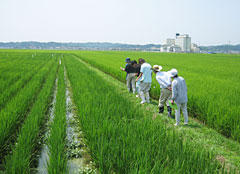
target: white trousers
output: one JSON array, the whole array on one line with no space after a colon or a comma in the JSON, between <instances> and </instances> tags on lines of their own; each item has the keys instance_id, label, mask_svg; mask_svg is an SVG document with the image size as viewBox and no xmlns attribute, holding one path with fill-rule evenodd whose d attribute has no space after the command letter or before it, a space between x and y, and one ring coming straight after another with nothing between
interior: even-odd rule
<instances>
[{"instance_id":1,"label":"white trousers","mask_svg":"<svg viewBox=\"0 0 240 174\"><path fill-rule=\"evenodd\" d=\"M134 94L136 91L136 87L135 80L136 78L135 73L129 73L127 76L127 80L126 78L127 82L127 86L129 93L131 89L131 85L132 86L132 90Z\"/></svg>"},{"instance_id":2,"label":"white trousers","mask_svg":"<svg viewBox=\"0 0 240 174\"><path fill-rule=\"evenodd\" d=\"M149 104L150 100L150 97L149 92L151 87L151 83L148 83L140 82L140 87L139 85L140 89L139 87L139 93L142 100L142 102L148 102ZM145 97L146 95L146 99Z\"/></svg>"},{"instance_id":3,"label":"white trousers","mask_svg":"<svg viewBox=\"0 0 240 174\"><path fill-rule=\"evenodd\" d=\"M188 116L187 107L187 103L184 103L180 104L176 103L177 107L177 109L175 109L176 124L179 125L180 121L180 113L181 109L184 116L184 123L188 123Z\"/></svg>"},{"instance_id":4,"label":"white trousers","mask_svg":"<svg viewBox=\"0 0 240 174\"><path fill-rule=\"evenodd\" d=\"M136 84L136 92L139 93L140 83L140 81L137 81Z\"/></svg>"}]
</instances>

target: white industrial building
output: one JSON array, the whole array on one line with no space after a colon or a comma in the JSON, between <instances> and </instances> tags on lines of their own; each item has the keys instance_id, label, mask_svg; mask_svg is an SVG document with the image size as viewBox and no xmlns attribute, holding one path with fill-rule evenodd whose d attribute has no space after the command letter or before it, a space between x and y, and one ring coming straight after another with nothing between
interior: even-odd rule
<instances>
[{"instance_id":1,"label":"white industrial building","mask_svg":"<svg viewBox=\"0 0 240 174\"><path fill-rule=\"evenodd\" d=\"M167 40L167 45L174 45L175 43L175 39L169 38Z\"/></svg>"},{"instance_id":2,"label":"white industrial building","mask_svg":"<svg viewBox=\"0 0 240 174\"><path fill-rule=\"evenodd\" d=\"M183 52L191 52L191 37L188 37L190 36L186 34L182 35L176 34L175 45L177 45L181 48Z\"/></svg>"},{"instance_id":3,"label":"white industrial building","mask_svg":"<svg viewBox=\"0 0 240 174\"><path fill-rule=\"evenodd\" d=\"M177 45L174 44L170 45L165 44L167 45L163 45L160 47L160 51L163 52L181 52L181 48Z\"/></svg>"},{"instance_id":4,"label":"white industrial building","mask_svg":"<svg viewBox=\"0 0 240 174\"><path fill-rule=\"evenodd\" d=\"M177 33L175 39L171 38L169 38L166 40L166 44L161 46L160 51L163 52L200 52L200 50L197 46L196 44L191 44L191 36L190 38L188 34L179 35L181 34Z\"/></svg>"},{"instance_id":5,"label":"white industrial building","mask_svg":"<svg viewBox=\"0 0 240 174\"><path fill-rule=\"evenodd\" d=\"M191 46L191 48L192 52L199 53L200 51L200 49L197 44L192 43Z\"/></svg>"}]
</instances>

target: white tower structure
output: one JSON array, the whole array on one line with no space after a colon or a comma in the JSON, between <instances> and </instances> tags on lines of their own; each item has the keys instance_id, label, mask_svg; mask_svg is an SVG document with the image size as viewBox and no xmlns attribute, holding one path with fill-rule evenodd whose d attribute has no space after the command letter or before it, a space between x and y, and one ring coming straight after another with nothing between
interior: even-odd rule
<instances>
[{"instance_id":1,"label":"white tower structure","mask_svg":"<svg viewBox=\"0 0 240 174\"><path fill-rule=\"evenodd\" d=\"M175 43L175 39L168 38L167 41L166 45L174 45Z\"/></svg>"},{"instance_id":2,"label":"white tower structure","mask_svg":"<svg viewBox=\"0 0 240 174\"><path fill-rule=\"evenodd\" d=\"M177 34L176 33L176 37L175 44L179 46L183 52L191 52L191 36L190 38L188 34L181 35Z\"/></svg>"}]
</instances>

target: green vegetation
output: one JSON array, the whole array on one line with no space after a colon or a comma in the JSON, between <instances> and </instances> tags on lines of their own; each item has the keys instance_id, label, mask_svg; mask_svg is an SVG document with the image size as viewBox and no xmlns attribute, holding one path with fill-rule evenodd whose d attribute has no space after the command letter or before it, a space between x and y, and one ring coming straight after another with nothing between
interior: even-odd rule
<instances>
[{"instance_id":1,"label":"green vegetation","mask_svg":"<svg viewBox=\"0 0 240 174\"><path fill-rule=\"evenodd\" d=\"M181 137L185 141L189 142L190 144L198 149L204 149L208 151L210 150L213 155L212 157L218 161L223 165L224 164L227 170L236 168L235 169L240 172L240 143L231 139L227 138L219 133L215 130L208 127L202 124L197 120L193 118L189 118L190 122L188 126L181 126L176 128L174 125L175 121L174 119L169 119L167 116L167 111L165 111L164 115L158 115L157 110L158 100L152 100L151 104L144 105L139 108L139 103L142 99L136 99L135 95L131 94L126 90L126 86L121 82L113 77L110 76L98 69L88 65L89 64L85 63L89 68L97 73L105 82L114 87L115 91L118 91L121 95L129 100L133 105L137 107L144 116L154 119L155 122L166 125L166 127L172 127L175 131L177 136ZM228 173L234 173L233 171Z\"/></svg>"},{"instance_id":2,"label":"green vegetation","mask_svg":"<svg viewBox=\"0 0 240 174\"><path fill-rule=\"evenodd\" d=\"M44 122L45 114L47 110L52 91L54 84L54 83L56 76L57 65L56 62L53 68L49 74L44 85L43 84L43 88L39 94L39 95L21 129L19 133L15 148L14 149L11 155L7 158L6 165L6 172L9 174L23 173L25 174L32 173L31 168L33 166L32 162L33 156L38 144L39 138Z\"/></svg>"},{"instance_id":3,"label":"green vegetation","mask_svg":"<svg viewBox=\"0 0 240 174\"><path fill-rule=\"evenodd\" d=\"M24 57L19 58L19 60L12 66L11 62L12 58L9 58L9 66L7 63L1 70L1 83L0 88L1 92L0 97L0 110L6 105L9 100L15 96L18 91L19 93L19 89L23 88L33 77L50 59L47 55L47 58L43 57L42 59L36 58L32 60L28 58ZM26 54L28 55L22 54L25 56L32 56L32 54Z\"/></svg>"},{"instance_id":4,"label":"green vegetation","mask_svg":"<svg viewBox=\"0 0 240 174\"><path fill-rule=\"evenodd\" d=\"M176 135L174 129L168 128L161 124L153 121L149 116L143 115L140 109L135 107L129 101L116 91L114 87L105 82L102 78L93 71L89 69L78 61L70 57L66 57L66 65L69 79L72 85L74 100L78 108L79 119L82 124L83 131L85 132L88 144L92 152L93 157L97 163L101 173L190 173L218 173L219 166L212 159L211 153L204 150L193 147Z\"/></svg>"},{"instance_id":5,"label":"green vegetation","mask_svg":"<svg viewBox=\"0 0 240 174\"><path fill-rule=\"evenodd\" d=\"M17 130L19 126L24 120L29 111L29 108L33 105L40 90L45 80L55 61L53 58L48 64L41 69L31 80L28 84L28 85L21 89L19 93L13 97L11 101L7 103L5 107L0 111L0 156L2 160L3 156L3 154L6 150L8 148L9 144L14 138L14 133L16 133L16 128Z\"/></svg>"},{"instance_id":6,"label":"green vegetation","mask_svg":"<svg viewBox=\"0 0 240 174\"><path fill-rule=\"evenodd\" d=\"M17 50L0 51L0 88L1 92L0 99L0 172L11 173L33 173L39 152L44 132L48 128L46 140L49 158L47 166L47 173L69 173L67 163L68 159L67 154L68 149L66 135L67 124L66 119L66 80L64 74L65 70L70 83L77 117L77 123L81 123L81 135L85 141L81 142L90 152L89 159L93 159L99 173L211 173L238 173L240 169L239 163L240 159L240 148L239 139L240 129L239 106L240 102L237 94L239 93L238 82L240 75L238 74L239 58L234 55L175 54L167 54L140 52L89 51ZM188 86L189 104L189 112L195 117L225 135L233 137L236 141L226 138L215 131L191 119L189 126L173 127L174 120L157 114L157 101L153 100L151 104L140 105L140 100L133 95L127 92L125 85L120 82L125 82L125 73L120 71L119 67L124 66L126 57L133 59L144 58L153 65L158 64L163 66L164 70L175 68L179 70L179 74L185 78ZM160 91L158 83L153 78L151 97L157 99ZM57 82L56 104L52 107L50 102L53 91L54 82ZM46 125L49 116L47 112L51 110L55 113L53 119Z\"/></svg>"},{"instance_id":7,"label":"green vegetation","mask_svg":"<svg viewBox=\"0 0 240 174\"><path fill-rule=\"evenodd\" d=\"M216 54L212 55L198 54L176 54L158 53L136 52L124 52L96 51L94 52L86 51L84 52L75 52L76 56L107 73L122 81L125 81L125 74L119 70L119 67L125 65L125 58L129 57L136 60L141 57L142 57L152 65L157 64L163 66L163 71L167 71L173 68L178 69L179 75L185 78L188 88L188 94L189 100L188 104L189 110L192 116L197 118L226 136L231 137L240 142L240 125L239 127L240 119L240 102L238 94L240 93L239 82L240 76L239 72L240 60L238 55L226 55ZM151 95L154 99L159 97L159 86L156 80L153 80L152 87L156 86L157 88L151 88ZM152 78L155 78L154 74Z\"/></svg>"},{"instance_id":8,"label":"green vegetation","mask_svg":"<svg viewBox=\"0 0 240 174\"><path fill-rule=\"evenodd\" d=\"M53 174L66 173L67 169L67 162L66 141L66 129L67 125L66 120L66 103L65 88L66 90L64 79L64 70L63 61L60 66L58 80L58 85L55 110L54 118L53 122L51 126L50 135L48 143L49 151L50 152L49 157L48 172L49 174Z\"/></svg>"}]
</instances>

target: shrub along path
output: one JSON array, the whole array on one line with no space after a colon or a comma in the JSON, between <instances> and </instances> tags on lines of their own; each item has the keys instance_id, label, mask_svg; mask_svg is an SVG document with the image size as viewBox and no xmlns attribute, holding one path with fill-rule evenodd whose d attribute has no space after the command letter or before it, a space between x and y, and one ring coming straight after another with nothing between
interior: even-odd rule
<instances>
[{"instance_id":1,"label":"shrub along path","mask_svg":"<svg viewBox=\"0 0 240 174\"><path fill-rule=\"evenodd\" d=\"M237 169L237 174L240 170L240 144L232 139L227 138L220 134L216 131L204 125L195 119L189 118L189 125L185 126L181 125L181 126L175 128L181 138L182 137L186 141L190 142L194 146L197 148L203 148L212 152L215 156L216 160L225 165L227 169L232 167ZM127 98L136 105L139 105L141 99L137 99L134 95L127 92L125 84L105 73L96 68L95 68L83 61L78 57L73 55L77 60L84 63L88 65L90 69L91 69L98 73L106 82L111 84L115 87L117 91ZM157 114L158 108L158 100L152 100L150 104L146 104L141 107L143 113L151 113L153 119L160 124L164 122L169 128L174 126L175 120L173 119L168 119L166 111L163 115ZM184 122L181 120L182 124Z\"/></svg>"}]
</instances>

